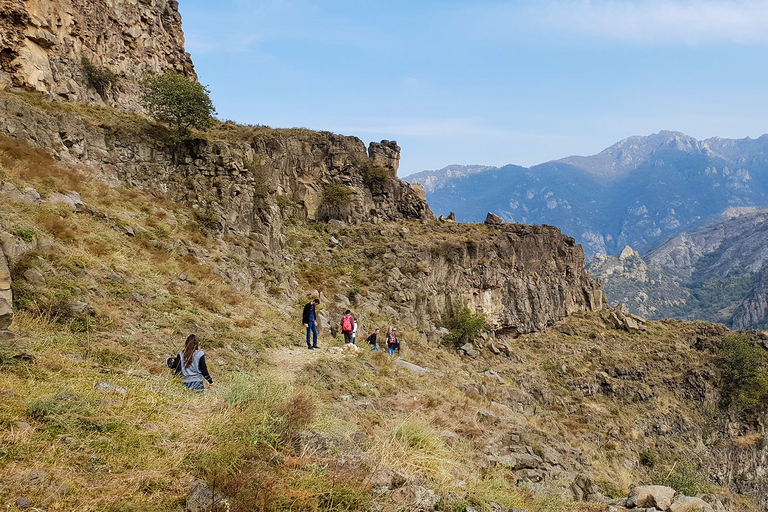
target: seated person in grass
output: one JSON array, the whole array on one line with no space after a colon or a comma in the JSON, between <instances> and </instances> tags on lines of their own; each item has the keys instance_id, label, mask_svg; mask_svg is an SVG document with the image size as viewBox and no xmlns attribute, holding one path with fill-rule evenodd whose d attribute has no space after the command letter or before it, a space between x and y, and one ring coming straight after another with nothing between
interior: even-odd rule
<instances>
[{"instance_id":1,"label":"seated person in grass","mask_svg":"<svg viewBox=\"0 0 768 512\"><path fill-rule=\"evenodd\" d=\"M204 380L209 381L209 387L213 387L213 381L211 376L209 375L205 360L205 352L199 348L199 343L196 335L190 334L186 340L184 350L175 357L168 358L167 363L168 367L174 370L175 374L183 376L183 384L187 389L204 391Z\"/></svg>"}]
</instances>

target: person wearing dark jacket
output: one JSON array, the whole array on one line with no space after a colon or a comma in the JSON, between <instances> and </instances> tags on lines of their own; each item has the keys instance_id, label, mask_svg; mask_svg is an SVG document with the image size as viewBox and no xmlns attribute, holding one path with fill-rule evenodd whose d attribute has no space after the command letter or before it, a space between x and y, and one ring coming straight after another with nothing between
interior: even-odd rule
<instances>
[{"instance_id":1,"label":"person wearing dark jacket","mask_svg":"<svg viewBox=\"0 0 768 512\"><path fill-rule=\"evenodd\" d=\"M172 369L176 375L181 375L183 378L183 383L186 388L193 390L204 390L204 380L208 381L209 387L213 386L213 380L208 371L205 359L205 354L203 350L199 349L199 343L196 335L190 334L186 340L184 350L178 354L175 358L168 358L167 363L168 367Z\"/></svg>"},{"instance_id":2,"label":"person wearing dark jacket","mask_svg":"<svg viewBox=\"0 0 768 512\"><path fill-rule=\"evenodd\" d=\"M378 351L377 338L379 333L379 329L377 328L374 333L370 335L367 339L368 343L372 346L372 350L377 351Z\"/></svg>"},{"instance_id":3,"label":"person wearing dark jacket","mask_svg":"<svg viewBox=\"0 0 768 512\"><path fill-rule=\"evenodd\" d=\"M318 349L318 336L316 306L320 304L319 299L315 298L312 302L306 304L303 310L303 315L302 322L306 330L306 342L309 349ZM310 342L312 334L312 344Z\"/></svg>"}]
</instances>

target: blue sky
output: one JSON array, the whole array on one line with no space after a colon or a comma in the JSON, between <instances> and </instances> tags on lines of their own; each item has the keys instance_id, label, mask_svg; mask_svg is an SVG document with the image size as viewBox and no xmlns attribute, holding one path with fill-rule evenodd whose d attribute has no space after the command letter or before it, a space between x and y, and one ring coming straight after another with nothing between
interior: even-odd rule
<instances>
[{"instance_id":1,"label":"blue sky","mask_svg":"<svg viewBox=\"0 0 768 512\"><path fill-rule=\"evenodd\" d=\"M396 140L403 149L400 176L453 164L530 165L575 154L594 154L625 137L677 129L697 138L759 136L768 131L768 0L550 0L526 1L444 0L377 1L361 0L179 0L188 50L192 55L201 82L209 86L220 117L244 123L284 127L304 127L358 136L365 141Z\"/></svg>"}]
</instances>

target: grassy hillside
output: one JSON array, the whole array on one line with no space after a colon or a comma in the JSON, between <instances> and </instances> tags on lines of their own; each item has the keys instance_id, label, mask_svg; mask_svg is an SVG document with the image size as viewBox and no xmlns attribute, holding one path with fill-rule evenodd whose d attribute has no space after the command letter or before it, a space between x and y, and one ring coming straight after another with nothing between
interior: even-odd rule
<instances>
[{"instance_id":1,"label":"grassy hillside","mask_svg":"<svg viewBox=\"0 0 768 512\"><path fill-rule=\"evenodd\" d=\"M399 365L381 351L342 352L340 338L321 337L322 351L306 351L299 317L302 305L315 291L348 296L374 293L385 266L376 260L375 246L406 236L401 223L350 228L338 236L368 242L329 248L327 227L292 221L287 230L300 291L296 296L270 286L270 262L263 262L266 294L254 297L226 281L221 270L242 263L237 238L219 238L207 229L205 217L158 195L104 183L85 169L67 167L14 139L0 139L0 180L22 191L32 186L42 198L39 202L0 200L0 229L12 261L16 340L2 344L0 365L0 504L13 506L22 496L41 510L182 511L196 479L204 480L224 497L220 510L408 510L433 506L441 510L602 511L607 505L571 501L570 484L577 475L591 475L601 493L618 499L638 482L674 483L690 492L715 492L735 510L754 510L746 499L731 496L709 479L711 462L705 456L720 427L715 353L724 331L705 324L653 322L644 333L614 330L599 313L572 317L544 333L495 340L510 356L484 350L474 359L422 337L412 326L401 325L402 358L429 370L426 374ZM186 393L165 367L165 358L181 349L185 336L194 331L201 339L216 386L203 394ZM411 224L414 245L464 237L475 227L459 233ZM720 447L748 450L763 442L761 436L716 439ZM385 326L386 315L373 311L360 316L363 331ZM74 190L83 201L74 207L60 198ZM338 306L322 304L335 320Z\"/></svg>"}]
</instances>

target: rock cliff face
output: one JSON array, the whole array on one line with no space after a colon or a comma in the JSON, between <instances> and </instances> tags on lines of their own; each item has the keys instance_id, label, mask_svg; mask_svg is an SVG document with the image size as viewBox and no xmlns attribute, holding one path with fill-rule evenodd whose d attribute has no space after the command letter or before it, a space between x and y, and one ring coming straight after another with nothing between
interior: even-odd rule
<instances>
[{"instance_id":1,"label":"rock cliff face","mask_svg":"<svg viewBox=\"0 0 768 512\"><path fill-rule=\"evenodd\" d=\"M401 312L400 319L429 330L428 322L440 319L451 309L468 305L474 312L483 314L496 329L524 333L542 330L572 313L602 309L602 286L591 280L583 268L583 252L572 238L561 234L556 227L507 224L497 227L477 226L473 232L459 226L427 227L422 234L409 234L402 243L391 244L388 249L396 258L387 283L389 296L408 309ZM369 256L386 260L387 254L371 249ZM443 240L434 244L435 234Z\"/></svg>"},{"instance_id":2,"label":"rock cliff face","mask_svg":"<svg viewBox=\"0 0 768 512\"><path fill-rule=\"evenodd\" d=\"M0 88L9 86L43 92L53 97L70 101L111 104L133 109L137 107L137 79L145 72L158 73L172 71L195 77L191 56L184 51L184 40L177 0L0 0Z\"/></svg>"},{"instance_id":3,"label":"rock cliff face","mask_svg":"<svg viewBox=\"0 0 768 512\"><path fill-rule=\"evenodd\" d=\"M383 262L382 274L388 275L385 292L397 307L393 319L430 329L441 320L448 306L468 305L485 314L498 329L513 329L520 333L540 330L574 312L602 308L602 289L584 273L582 248L554 227L511 224L493 227L460 225L455 223L433 224L435 218L426 203L422 187L395 178L400 148L393 142L372 143L368 148L357 138L303 130L275 130L256 128L224 141L197 140L173 155L141 135L101 128L70 112L52 114L36 110L10 93L0 97L0 107L11 114L0 121L0 134L24 139L50 150L65 163L87 165L100 179L138 187L190 205L211 234L241 237L241 268L231 270L228 276L244 290L250 290L263 271L259 262L270 261L275 265L274 279L289 296L298 291L286 239L286 222L340 222L351 230L388 221L417 221L419 229L380 253L378 247L365 257ZM356 234L354 245L365 249L365 234ZM338 264L329 259L328 267Z\"/></svg>"}]
</instances>

